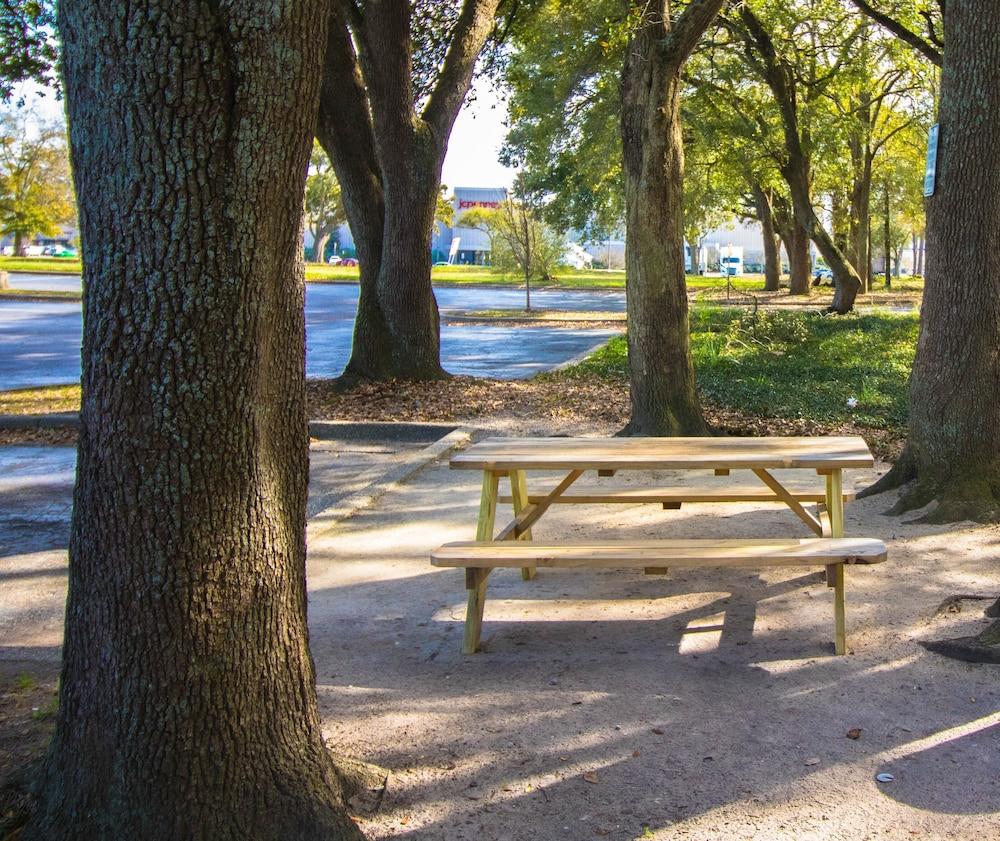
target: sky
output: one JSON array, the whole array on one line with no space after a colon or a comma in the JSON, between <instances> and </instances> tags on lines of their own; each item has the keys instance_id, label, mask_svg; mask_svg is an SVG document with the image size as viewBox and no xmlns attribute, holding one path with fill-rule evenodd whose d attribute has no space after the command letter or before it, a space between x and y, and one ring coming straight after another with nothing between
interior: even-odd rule
<instances>
[{"instance_id":1,"label":"sky","mask_svg":"<svg viewBox=\"0 0 1000 841\"><path fill-rule=\"evenodd\" d=\"M460 112L451 136L442 174L442 182L452 189L456 187L510 187L515 173L498 162L498 154L507 130L504 125L507 114L506 105L498 97L487 80L481 80L474 88L474 98ZM42 98L30 96L31 88L24 87L31 109L46 121L63 120L63 105L50 94Z\"/></svg>"},{"instance_id":2,"label":"sky","mask_svg":"<svg viewBox=\"0 0 1000 841\"><path fill-rule=\"evenodd\" d=\"M505 103L499 100L487 80L481 80L474 89L475 99L463 108L458 117L451 137L442 173L442 182L452 189L456 187L509 187L513 181L514 171L504 167L498 162L498 154L506 133L504 124L507 114Z\"/></svg>"}]
</instances>

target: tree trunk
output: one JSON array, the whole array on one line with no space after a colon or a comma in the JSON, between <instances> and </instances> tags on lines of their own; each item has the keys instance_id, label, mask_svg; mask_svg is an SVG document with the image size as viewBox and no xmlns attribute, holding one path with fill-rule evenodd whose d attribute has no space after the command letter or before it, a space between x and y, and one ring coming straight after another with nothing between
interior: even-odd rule
<instances>
[{"instance_id":1,"label":"tree trunk","mask_svg":"<svg viewBox=\"0 0 1000 841\"><path fill-rule=\"evenodd\" d=\"M15 231L14 233L13 252L14 256L21 257L25 256L26 252L26 248L24 244L24 236L22 231Z\"/></svg>"},{"instance_id":2,"label":"tree trunk","mask_svg":"<svg viewBox=\"0 0 1000 841\"><path fill-rule=\"evenodd\" d=\"M318 232L314 243L313 252L313 261L317 263L325 263L325 253L332 231L328 230L323 230Z\"/></svg>"},{"instance_id":3,"label":"tree trunk","mask_svg":"<svg viewBox=\"0 0 1000 841\"><path fill-rule=\"evenodd\" d=\"M871 154L864 147L859 167L856 171L851 193L850 224L850 246L847 256L857 271L861 285L861 291L870 291L871 282L868 259L868 248L870 232L872 165Z\"/></svg>"},{"instance_id":4,"label":"tree trunk","mask_svg":"<svg viewBox=\"0 0 1000 841\"><path fill-rule=\"evenodd\" d=\"M246 2L221 13L214 3L147 0L121 5L86 0L61 0L58 7L66 98L84 251L84 318L81 415L59 711L35 814L22 836L26 839L276 841L362 838L345 811L341 780L322 740L306 621L305 532L308 442L304 394L304 332L301 206L321 69L324 3L319 0L280 4Z\"/></svg>"},{"instance_id":5,"label":"tree trunk","mask_svg":"<svg viewBox=\"0 0 1000 841\"><path fill-rule=\"evenodd\" d=\"M890 216L891 210L889 189L887 184L884 194L884 216L883 237L884 259L885 289L891 289L891 223Z\"/></svg>"},{"instance_id":6,"label":"tree trunk","mask_svg":"<svg viewBox=\"0 0 1000 841\"><path fill-rule=\"evenodd\" d=\"M9 289L9 277L8 272L4 270L0 270L0 290L5 290Z\"/></svg>"},{"instance_id":7,"label":"tree trunk","mask_svg":"<svg viewBox=\"0 0 1000 841\"><path fill-rule=\"evenodd\" d=\"M917 265L916 274L923 278L925 271L924 267L926 247L926 242L924 237L920 237L919 242L919 250L917 260Z\"/></svg>"},{"instance_id":8,"label":"tree trunk","mask_svg":"<svg viewBox=\"0 0 1000 841\"><path fill-rule=\"evenodd\" d=\"M1000 253L995 246L1000 239L1000 42L1000 23L989 0L948 3L945 19L945 52L941 83L939 171L936 194L927 200L927 259L920 336L910 386L909 440L903 455L892 471L865 493L876 493L916 478L897 503L896 511L901 512L939 502L923 519L940 523L964 519L987 521L1000 520L1000 395L994 385L1000 381Z\"/></svg>"},{"instance_id":9,"label":"tree trunk","mask_svg":"<svg viewBox=\"0 0 1000 841\"><path fill-rule=\"evenodd\" d=\"M757 217L762 227L764 257L765 279L764 291L778 291L780 287L780 276L781 272L780 257L777 244L774 217L772 211L770 198L766 191L757 184L752 184L752 190Z\"/></svg>"},{"instance_id":10,"label":"tree trunk","mask_svg":"<svg viewBox=\"0 0 1000 841\"><path fill-rule=\"evenodd\" d=\"M631 403L631 418L623 433L637 435L703 435L708 431L701 413L690 350L683 228L683 145L680 116L680 74L691 49L716 16L724 0L691 0L672 31L667 2L649 4L640 0L632 0L637 23L627 48L621 87L621 128L625 182L626 222L626 292Z\"/></svg>"},{"instance_id":11,"label":"tree trunk","mask_svg":"<svg viewBox=\"0 0 1000 841\"><path fill-rule=\"evenodd\" d=\"M358 251L360 270L359 308L351 356L343 375L346 383L358 379L439 379L447 376L440 363L440 322L430 277L433 218L439 195L441 169L452 127L469 88L478 55L494 26L498 0L469 0L462 5L438 79L419 114L414 112L415 94L412 81L411 3L332 3L325 72L316 135L330 157L342 189L348 220ZM349 6L353 9L350 27L343 11Z\"/></svg>"},{"instance_id":12,"label":"tree trunk","mask_svg":"<svg viewBox=\"0 0 1000 841\"><path fill-rule=\"evenodd\" d=\"M796 221L815 244L834 274L835 294L829 311L843 314L852 310L856 296L861 287L860 278L837 246L816 215L809 193L809 174L808 165L797 146L798 151L789 150L787 162L782 168L791 191L793 211ZM792 132L786 131L786 139Z\"/></svg>"},{"instance_id":13,"label":"tree trunk","mask_svg":"<svg viewBox=\"0 0 1000 841\"><path fill-rule=\"evenodd\" d=\"M805 229L833 272L836 289L830 311L843 314L853 309L854 301L861 286L860 277L819 220L812 203L811 190L812 178L808 134L799 121L799 102L794 80L779 60L771 36L749 6L740 7L740 17L750 34L759 53L763 78L772 92L780 113L785 141L785 158L780 167L783 176L789 187L793 213L800 226Z\"/></svg>"},{"instance_id":14,"label":"tree trunk","mask_svg":"<svg viewBox=\"0 0 1000 841\"><path fill-rule=\"evenodd\" d=\"M429 172L418 163L422 157L412 146L408 154L404 153L390 164L383 158L382 166L387 173L384 182L385 218L381 263L376 281L376 290L389 343L389 367L376 371L371 363L386 358L381 354L365 360L357 359L359 347L352 348L351 364L355 369L364 364L369 379L433 380L448 376L440 364L440 326L438 309L431 282L432 257L430 248L433 217L439 191L440 162ZM372 341L363 338L360 347L365 349ZM425 154L436 154L435 150L425 150Z\"/></svg>"}]
</instances>

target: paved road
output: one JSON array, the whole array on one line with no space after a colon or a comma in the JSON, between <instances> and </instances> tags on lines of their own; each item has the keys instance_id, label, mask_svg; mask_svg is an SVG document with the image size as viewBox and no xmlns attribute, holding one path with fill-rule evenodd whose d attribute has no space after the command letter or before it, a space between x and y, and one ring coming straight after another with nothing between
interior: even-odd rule
<instances>
[{"instance_id":1,"label":"paved road","mask_svg":"<svg viewBox=\"0 0 1000 841\"><path fill-rule=\"evenodd\" d=\"M535 327L531 328L445 325L442 331L442 357L445 368L454 373L519 379L552 367L583 352L614 334L608 331ZM0 390L75 381L79 377L80 305L75 303L1 302L0 307ZM307 376L326 377L338 375L348 359L357 300L357 285L311 284L307 285ZM436 291L442 311L516 307L523 302L523 292L509 289L444 288ZM623 293L591 291L539 291L532 300L539 307L580 311L624 310ZM71 281L79 287L79 278L42 275L11 275L11 285L23 288L39 288L46 279L67 289Z\"/></svg>"}]
</instances>

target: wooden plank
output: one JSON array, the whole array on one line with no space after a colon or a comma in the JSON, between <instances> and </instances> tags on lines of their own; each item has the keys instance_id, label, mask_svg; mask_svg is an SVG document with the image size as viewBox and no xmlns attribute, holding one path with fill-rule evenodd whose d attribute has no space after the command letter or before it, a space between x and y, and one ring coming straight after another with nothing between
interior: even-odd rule
<instances>
[{"instance_id":1,"label":"wooden plank","mask_svg":"<svg viewBox=\"0 0 1000 841\"><path fill-rule=\"evenodd\" d=\"M526 477L524 471L519 470L510 472L510 480L512 503L515 516L521 515L529 507ZM536 574L536 568L531 566L521 568L522 580L532 580ZM532 540L532 533L530 527L518 535L519 539Z\"/></svg>"},{"instance_id":2,"label":"wooden plank","mask_svg":"<svg viewBox=\"0 0 1000 841\"><path fill-rule=\"evenodd\" d=\"M463 653L470 654L475 653L479 648L486 593L487 579L491 568L470 569L466 568L467 610L463 644ZM493 538L498 491L499 476L494 471L485 471L481 491L481 498L476 533L477 541L489 541Z\"/></svg>"},{"instance_id":3,"label":"wooden plank","mask_svg":"<svg viewBox=\"0 0 1000 841\"><path fill-rule=\"evenodd\" d=\"M843 562L833 565L834 610L835 618L835 654L844 655L847 649L846 640L846 609L845 586L845 571Z\"/></svg>"},{"instance_id":4,"label":"wooden plank","mask_svg":"<svg viewBox=\"0 0 1000 841\"><path fill-rule=\"evenodd\" d=\"M809 512L804 509L800 502L783 487L766 469L754 469L754 473L757 477L808 526L819 536L823 537L823 527L820 521Z\"/></svg>"},{"instance_id":5,"label":"wooden plank","mask_svg":"<svg viewBox=\"0 0 1000 841\"><path fill-rule=\"evenodd\" d=\"M859 436L818 437L712 438L533 438L487 439L454 456L449 463L455 469L578 469L592 470L653 469L774 469L787 468L836 469L873 466L874 460L866 443Z\"/></svg>"},{"instance_id":6,"label":"wooden plank","mask_svg":"<svg viewBox=\"0 0 1000 841\"><path fill-rule=\"evenodd\" d=\"M480 567L520 567L529 562L548 567L649 567L664 566L687 567L736 566L805 566L847 563L872 564L885 561L887 549L882 541L866 538L823 538L793 539L712 540L677 539L669 540L566 541L554 543L508 541L504 542L466 542L445 544L431 554L432 563L437 566Z\"/></svg>"},{"instance_id":7,"label":"wooden plank","mask_svg":"<svg viewBox=\"0 0 1000 841\"><path fill-rule=\"evenodd\" d=\"M579 490L563 494L551 504L638 504L642 503L665 504L735 502L782 502L772 490L758 485L720 485L714 486L689 486L634 488L611 490L596 489L590 490ZM809 489L785 485L786 490L798 501L804 503L823 503L826 499L826 489ZM537 503L546 496L542 493L528 494L528 503ZM846 490L843 495L845 502L855 499L855 492ZM499 496L500 503L512 503L511 496Z\"/></svg>"},{"instance_id":8,"label":"wooden plank","mask_svg":"<svg viewBox=\"0 0 1000 841\"><path fill-rule=\"evenodd\" d=\"M563 492L568 488L583 474L583 470L573 470L545 497L527 508L501 531L495 538L497 542L517 539L532 527Z\"/></svg>"},{"instance_id":9,"label":"wooden plank","mask_svg":"<svg viewBox=\"0 0 1000 841\"><path fill-rule=\"evenodd\" d=\"M842 537L844 533L844 506L842 484L842 471L834 470L826 476L826 487L827 491L825 505L829 513L830 521L830 531L831 537Z\"/></svg>"}]
</instances>

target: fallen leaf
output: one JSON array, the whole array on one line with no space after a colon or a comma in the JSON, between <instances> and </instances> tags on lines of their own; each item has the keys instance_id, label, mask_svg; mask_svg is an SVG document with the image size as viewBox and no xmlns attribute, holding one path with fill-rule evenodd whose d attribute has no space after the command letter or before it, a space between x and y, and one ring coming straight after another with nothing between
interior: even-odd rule
<instances>
[{"instance_id":1,"label":"fallen leaf","mask_svg":"<svg viewBox=\"0 0 1000 841\"><path fill-rule=\"evenodd\" d=\"M805 766L813 766L819 764L821 760L817 757L812 757L805 760Z\"/></svg>"},{"instance_id":2,"label":"fallen leaf","mask_svg":"<svg viewBox=\"0 0 1000 841\"><path fill-rule=\"evenodd\" d=\"M846 737L853 740L858 740L863 732L861 728L853 728L846 732Z\"/></svg>"},{"instance_id":3,"label":"fallen leaf","mask_svg":"<svg viewBox=\"0 0 1000 841\"><path fill-rule=\"evenodd\" d=\"M656 735L664 735L664 731L662 729L658 728L652 728L652 733Z\"/></svg>"},{"instance_id":4,"label":"fallen leaf","mask_svg":"<svg viewBox=\"0 0 1000 841\"><path fill-rule=\"evenodd\" d=\"M583 777L584 781L593 784L597 784L599 781L599 776L596 772L590 771L592 772L584 772Z\"/></svg>"},{"instance_id":5,"label":"fallen leaf","mask_svg":"<svg viewBox=\"0 0 1000 841\"><path fill-rule=\"evenodd\" d=\"M641 755L640 751L637 749L632 752L632 756L633 758L637 758Z\"/></svg>"}]
</instances>

